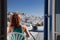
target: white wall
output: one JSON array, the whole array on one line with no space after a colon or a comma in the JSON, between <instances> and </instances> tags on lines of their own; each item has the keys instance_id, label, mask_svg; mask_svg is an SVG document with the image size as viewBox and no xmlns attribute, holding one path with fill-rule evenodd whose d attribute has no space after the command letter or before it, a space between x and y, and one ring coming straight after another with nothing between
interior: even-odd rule
<instances>
[{"instance_id":1,"label":"white wall","mask_svg":"<svg viewBox=\"0 0 60 40\"><path fill-rule=\"evenodd\" d=\"M56 14L56 31L59 32L60 32L60 14Z\"/></svg>"}]
</instances>

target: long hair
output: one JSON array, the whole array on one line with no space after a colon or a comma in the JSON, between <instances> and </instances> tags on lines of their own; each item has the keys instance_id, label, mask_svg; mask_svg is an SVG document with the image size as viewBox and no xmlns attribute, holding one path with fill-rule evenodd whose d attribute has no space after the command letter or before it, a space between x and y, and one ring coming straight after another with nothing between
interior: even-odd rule
<instances>
[{"instance_id":1,"label":"long hair","mask_svg":"<svg viewBox=\"0 0 60 40\"><path fill-rule=\"evenodd\" d=\"M14 13L14 14L10 16L10 26L18 27L20 24L20 18L18 14Z\"/></svg>"}]
</instances>

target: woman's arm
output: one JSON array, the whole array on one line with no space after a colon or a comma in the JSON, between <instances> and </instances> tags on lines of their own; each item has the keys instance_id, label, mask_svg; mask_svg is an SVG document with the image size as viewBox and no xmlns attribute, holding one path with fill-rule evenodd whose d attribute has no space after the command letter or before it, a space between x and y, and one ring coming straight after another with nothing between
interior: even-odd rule
<instances>
[{"instance_id":1,"label":"woman's arm","mask_svg":"<svg viewBox=\"0 0 60 40\"><path fill-rule=\"evenodd\" d=\"M28 30L27 26L23 25L24 29L25 29L24 32L26 33L26 37L30 37L30 34Z\"/></svg>"},{"instance_id":2,"label":"woman's arm","mask_svg":"<svg viewBox=\"0 0 60 40\"><path fill-rule=\"evenodd\" d=\"M11 32L11 28L9 27L7 27L7 33Z\"/></svg>"},{"instance_id":3,"label":"woman's arm","mask_svg":"<svg viewBox=\"0 0 60 40\"><path fill-rule=\"evenodd\" d=\"M27 37L30 37L30 34L27 27L26 26L25 32Z\"/></svg>"}]
</instances>

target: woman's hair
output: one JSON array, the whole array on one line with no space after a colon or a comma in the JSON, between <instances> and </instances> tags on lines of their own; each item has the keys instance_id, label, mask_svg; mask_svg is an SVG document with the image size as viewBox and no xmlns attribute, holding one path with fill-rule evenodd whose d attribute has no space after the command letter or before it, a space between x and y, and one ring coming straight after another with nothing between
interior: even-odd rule
<instances>
[{"instance_id":1,"label":"woman's hair","mask_svg":"<svg viewBox=\"0 0 60 40\"><path fill-rule=\"evenodd\" d=\"M10 26L15 26L15 27L20 25L20 18L18 14L14 13L14 14L10 16Z\"/></svg>"}]
</instances>

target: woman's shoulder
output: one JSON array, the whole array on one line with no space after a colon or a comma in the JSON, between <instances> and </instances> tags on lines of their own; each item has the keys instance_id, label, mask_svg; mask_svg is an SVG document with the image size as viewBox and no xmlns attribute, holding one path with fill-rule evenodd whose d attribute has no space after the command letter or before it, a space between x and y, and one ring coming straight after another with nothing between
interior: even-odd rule
<instances>
[{"instance_id":1,"label":"woman's shoulder","mask_svg":"<svg viewBox=\"0 0 60 40\"><path fill-rule=\"evenodd\" d=\"M25 25L21 25L23 29L24 27L26 30L27 26Z\"/></svg>"}]
</instances>

